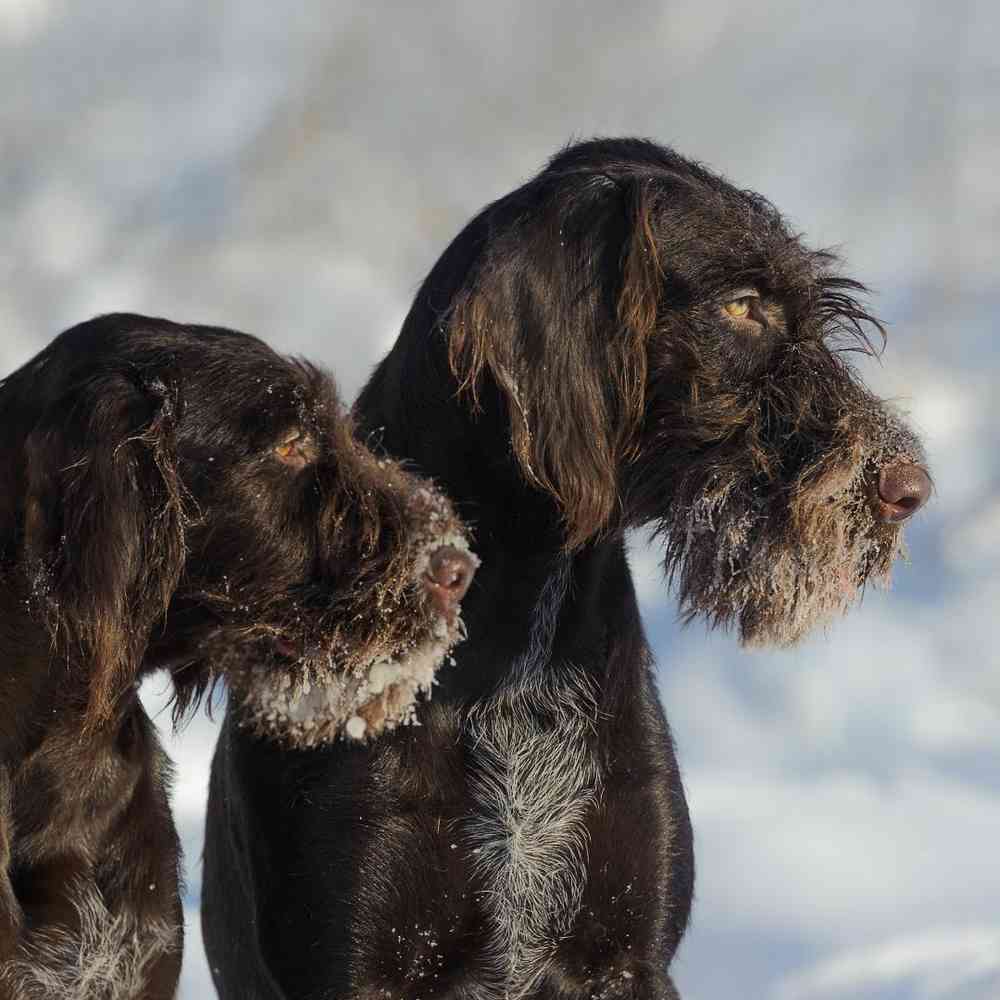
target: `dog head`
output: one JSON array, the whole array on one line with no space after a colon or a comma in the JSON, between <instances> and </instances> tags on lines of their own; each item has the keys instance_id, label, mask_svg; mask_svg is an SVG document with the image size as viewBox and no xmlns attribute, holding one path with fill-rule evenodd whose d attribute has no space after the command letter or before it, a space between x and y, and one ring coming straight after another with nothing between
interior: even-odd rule
<instances>
[{"instance_id":1,"label":"dog head","mask_svg":"<svg viewBox=\"0 0 1000 1000\"><path fill-rule=\"evenodd\" d=\"M240 689L257 690L261 669L294 704L259 709L261 719L273 709L287 721L302 713L319 726L319 713L350 710L354 735L402 719L460 633L459 602L475 569L465 533L444 497L394 463L376 460L355 438L328 376L308 364L282 358L257 339L238 332L123 315L102 317L68 331L3 385L4 411L14 416L10 469L24 467L17 504L8 504L5 552L27 570L32 598L42 611L59 649L76 651L90 669L90 722L96 725L111 717L117 700L144 670L171 669L181 709L195 701L221 672ZM343 681L336 704L303 704L299 696L332 679Z\"/></svg>"},{"instance_id":2,"label":"dog head","mask_svg":"<svg viewBox=\"0 0 1000 1000\"><path fill-rule=\"evenodd\" d=\"M867 391L846 358L845 349L871 350L884 328L858 301L864 287L839 274L832 254L807 248L770 203L666 149L639 140L606 140L569 147L528 184L487 208L456 241L466 253L442 322L453 373L472 410L479 406L486 386L506 404L514 455L524 478L554 499L562 516L566 548L571 550L624 527L654 523L666 543L666 569L678 582L683 609L720 625L737 624L746 642L792 642L814 624L850 604L870 580L884 579L900 547L900 524L927 500L931 487L920 443L899 417Z\"/></svg>"}]
</instances>

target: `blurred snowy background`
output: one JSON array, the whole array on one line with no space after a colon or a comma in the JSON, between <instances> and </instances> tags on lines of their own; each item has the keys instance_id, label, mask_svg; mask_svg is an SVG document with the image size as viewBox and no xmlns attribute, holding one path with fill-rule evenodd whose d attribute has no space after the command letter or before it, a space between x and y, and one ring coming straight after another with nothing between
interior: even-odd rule
<instances>
[{"instance_id":1,"label":"blurred snowy background","mask_svg":"<svg viewBox=\"0 0 1000 1000\"><path fill-rule=\"evenodd\" d=\"M856 273L879 291L875 306L892 326L884 362L864 365L873 386L903 403L927 438L938 495L909 532L913 565L901 567L892 593L871 593L861 611L791 653L748 653L697 625L681 631L652 554L636 539L637 574L697 829L699 876L694 922L674 967L684 1000L823 1000L827 998L996 1000L1000 993L1000 474L998 309L997 234L1000 217L1000 8L990 0L874 0L817 4L701 0L619 3L502 0L417 4L319 0L276 4L255 0L0 0L0 374L12 370L63 328L98 312L124 309L239 327L330 364L349 398L392 341L420 278L471 213L524 180L569 138L632 133L671 143L773 199L816 244L840 244ZM174 801L187 852L189 934L181 1000L212 997L197 922L203 806L214 728L202 718L169 744L180 768ZM146 691L154 711L165 699L158 681Z\"/></svg>"}]
</instances>

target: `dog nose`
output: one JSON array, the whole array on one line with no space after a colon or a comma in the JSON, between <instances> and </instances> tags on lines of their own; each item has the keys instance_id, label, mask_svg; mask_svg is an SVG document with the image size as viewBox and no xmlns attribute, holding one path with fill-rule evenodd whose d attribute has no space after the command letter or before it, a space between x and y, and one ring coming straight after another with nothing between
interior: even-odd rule
<instances>
[{"instance_id":1,"label":"dog nose","mask_svg":"<svg viewBox=\"0 0 1000 1000\"><path fill-rule=\"evenodd\" d=\"M441 614L451 617L457 610L458 606L468 589L476 569L477 561L471 555L452 546L446 545L439 548L431 555L424 579L424 586L434 605Z\"/></svg>"},{"instance_id":2,"label":"dog nose","mask_svg":"<svg viewBox=\"0 0 1000 1000\"><path fill-rule=\"evenodd\" d=\"M917 464L909 462L901 462L882 469L879 476L878 487L878 501L876 505L876 518L884 523L898 523L906 520L920 509L929 499L932 488L931 480L927 472Z\"/></svg>"}]
</instances>

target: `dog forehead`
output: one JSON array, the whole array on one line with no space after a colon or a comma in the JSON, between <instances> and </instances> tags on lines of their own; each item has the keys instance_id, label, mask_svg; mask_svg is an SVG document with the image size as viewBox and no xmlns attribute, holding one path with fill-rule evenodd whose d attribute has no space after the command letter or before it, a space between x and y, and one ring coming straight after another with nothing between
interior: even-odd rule
<instances>
[{"instance_id":1,"label":"dog forehead","mask_svg":"<svg viewBox=\"0 0 1000 1000\"><path fill-rule=\"evenodd\" d=\"M680 188L657 200L649 213L649 225L660 251L661 263L666 272L685 271L704 285L732 289L735 283L765 282L774 292L784 288L796 290L816 279L820 274L822 258L794 233L776 208L752 192L737 189L721 181L724 186L711 190Z\"/></svg>"},{"instance_id":2,"label":"dog forehead","mask_svg":"<svg viewBox=\"0 0 1000 1000\"><path fill-rule=\"evenodd\" d=\"M314 428L317 424L315 395L291 367L269 366L257 369L245 368L238 373L200 373L190 379L181 378L180 393L184 400L183 417L178 427L178 444L183 454L210 454L218 461L226 455L235 458L273 446L282 435L294 428Z\"/></svg>"},{"instance_id":3,"label":"dog forehead","mask_svg":"<svg viewBox=\"0 0 1000 1000\"><path fill-rule=\"evenodd\" d=\"M205 435L218 438L220 444L234 436L268 439L292 425L314 427L323 424L325 413L338 413L336 392L331 378L323 371L304 362L280 355L256 338L247 336L239 341L213 337L210 328L199 339L185 343L170 359L169 376L176 384L183 404L183 417L180 428L181 437Z\"/></svg>"},{"instance_id":4,"label":"dog forehead","mask_svg":"<svg viewBox=\"0 0 1000 1000\"><path fill-rule=\"evenodd\" d=\"M69 395L108 392L107 378L118 376L140 388L187 382L208 389L219 389L228 381L237 381L246 386L254 375L268 374L272 380L301 381L293 365L255 336L223 328L178 324L171 321L132 314L111 314L84 322L61 333L37 357L3 381L6 388L20 387L32 399L35 410Z\"/></svg>"},{"instance_id":5,"label":"dog forehead","mask_svg":"<svg viewBox=\"0 0 1000 1000\"><path fill-rule=\"evenodd\" d=\"M596 206L623 197L634 206L633 230L644 233L654 245L663 277L680 279L705 296L726 293L741 285L762 286L776 295L787 296L808 295L815 282L820 279L831 256L811 249L787 222L776 206L758 192L733 185L724 176L671 150L644 143L597 143L582 147L583 158L568 175L557 168L568 165L557 158L539 191L542 197L556 196L561 237L587 234Z\"/></svg>"}]
</instances>

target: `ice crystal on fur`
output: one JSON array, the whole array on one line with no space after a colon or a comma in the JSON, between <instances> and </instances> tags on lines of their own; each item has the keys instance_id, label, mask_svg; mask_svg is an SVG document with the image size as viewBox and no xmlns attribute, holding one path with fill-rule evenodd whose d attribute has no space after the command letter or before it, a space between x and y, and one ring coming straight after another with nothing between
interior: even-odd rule
<instances>
[{"instance_id":1,"label":"ice crystal on fur","mask_svg":"<svg viewBox=\"0 0 1000 1000\"><path fill-rule=\"evenodd\" d=\"M357 662L357 650L334 648L323 654L304 657L290 669L274 662L273 658L251 659L242 670L228 665L227 672L238 679L237 690L248 725L262 733L300 747L311 747L343 738L364 742L400 725L416 723L416 705L419 698L430 696L436 673L464 633L460 614L451 619L433 614L426 618L412 641L398 648L386 650L366 661ZM424 491L420 501L429 511L427 526L413 564L412 587L418 589L434 551L444 546L467 553L473 559L466 536L457 530L443 503L428 491ZM230 651L229 657L244 655L239 651Z\"/></svg>"},{"instance_id":2,"label":"ice crystal on fur","mask_svg":"<svg viewBox=\"0 0 1000 1000\"><path fill-rule=\"evenodd\" d=\"M879 468L891 461L923 461L920 443L883 404L866 412L871 419L845 421L828 447L805 465L790 483L775 482L724 468L696 468L682 479L667 517L658 526L666 542L666 570L678 587L683 613L689 618L703 613L713 625L737 625L742 641L749 645L795 643L811 629L846 611L860 598L867 583L886 585L895 559L904 550L899 526L878 523L872 513L871 484Z\"/></svg>"}]
</instances>

